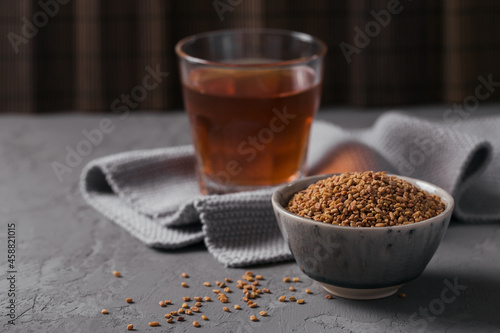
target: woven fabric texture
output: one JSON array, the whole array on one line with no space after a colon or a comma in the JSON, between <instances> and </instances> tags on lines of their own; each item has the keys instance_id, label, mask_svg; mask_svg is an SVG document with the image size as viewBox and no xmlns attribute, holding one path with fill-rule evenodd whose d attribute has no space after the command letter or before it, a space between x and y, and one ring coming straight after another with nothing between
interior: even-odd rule
<instances>
[{"instance_id":1,"label":"woven fabric texture","mask_svg":"<svg viewBox=\"0 0 500 333\"><path fill-rule=\"evenodd\" d=\"M203 196L199 194L195 171L194 151L192 145L160 149L127 152L94 160L83 169L80 186L83 196L90 205L147 245L158 248L173 249L204 241L209 251L220 262L229 267L238 267L289 260L292 256L278 229L270 201L274 188L232 194ZM380 170L430 181L452 193L456 201L455 217L470 223L500 221L500 161L498 133L500 117L491 117L453 123L433 123L396 113L386 113L369 129L349 131L329 123L317 121L313 125L307 162L310 175L348 171Z\"/></svg>"}]
</instances>

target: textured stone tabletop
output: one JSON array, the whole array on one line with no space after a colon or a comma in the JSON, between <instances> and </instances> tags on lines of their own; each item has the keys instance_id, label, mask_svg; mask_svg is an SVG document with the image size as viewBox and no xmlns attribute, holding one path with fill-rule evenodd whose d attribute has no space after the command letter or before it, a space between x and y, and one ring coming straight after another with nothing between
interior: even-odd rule
<instances>
[{"instance_id":1,"label":"textured stone tabletop","mask_svg":"<svg viewBox=\"0 0 500 333\"><path fill-rule=\"evenodd\" d=\"M0 332L125 332L127 324L132 323L139 332L500 332L500 224L466 225L453 221L436 253L421 277L401 287L406 298L395 296L375 301L355 301L336 298L327 300L321 287L302 274L293 262L249 268L265 277L261 284L270 288L273 293L258 299L259 309L232 310L235 303L242 305L239 290L229 295L231 313L224 312L211 288L204 287L201 282L221 280L225 278L239 279L246 269L227 269L214 260L202 244L178 251L159 251L148 248L85 204L78 190L78 179L83 166L91 159L122 151L180 145L190 142L186 115L181 113L129 115L124 121L112 116L114 129L59 181L51 167L52 161L64 161L67 145L74 148L84 137L81 131L98 127L103 115L9 116L0 117L0 207L1 225L0 284L2 316ZM320 113L319 118L328 119L347 127L368 127L380 113L377 109L366 111L338 109ZM181 296L213 296L215 302L204 302L199 315L185 316L187 321L168 325L162 316L168 311L176 310L182 305ZM296 294L306 299L306 304L282 303L276 299L290 286L282 281L284 276L300 277L301 282L295 284ZM9 280L7 237L14 233L16 242L15 281ZM444 107L418 107L408 111L424 117L442 119ZM485 105L474 116L491 114L500 109L498 105ZM15 325L8 324L9 301L15 298ZM260 317L258 322L250 322L249 315L265 309L270 316ZM157 303L164 299L171 299L175 304L162 309ZM161 327L148 327L150 321L160 321ZM15 297L8 296L12 281L15 289ZM118 269L124 277L116 278L111 273ZM203 326L197 329L191 325L194 319ZM181 279L181 272L189 272L190 278ZM179 285L184 280L190 285L186 290ZM310 288L314 294L305 295L304 288ZM134 303L126 304L126 297L133 297ZM203 313L210 319L206 322L199 317ZM100 314L102 308L109 310L109 315ZM15 223L14 232L7 229ZM228 285L236 290L234 281Z\"/></svg>"}]
</instances>

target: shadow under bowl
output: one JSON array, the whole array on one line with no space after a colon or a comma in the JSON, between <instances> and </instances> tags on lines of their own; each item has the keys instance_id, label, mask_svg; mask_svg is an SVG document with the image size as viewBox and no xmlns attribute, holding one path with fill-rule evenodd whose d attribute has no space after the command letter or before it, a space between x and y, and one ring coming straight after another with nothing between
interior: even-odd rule
<instances>
[{"instance_id":1,"label":"shadow under bowl","mask_svg":"<svg viewBox=\"0 0 500 333\"><path fill-rule=\"evenodd\" d=\"M407 177L396 176L431 194L439 196L446 207L444 212L437 216L414 224L388 227L358 227L342 226L319 222L290 213L285 207L294 194L305 189L311 184L333 175L320 175L300 179L276 190L272 197L272 203L280 230L294 257L301 270L309 277L319 282L329 292L340 297L352 299L374 299L387 297L397 292L402 285L416 278L423 272L439 245L449 224L454 206L454 201L451 195L444 190L427 182Z\"/></svg>"}]
</instances>

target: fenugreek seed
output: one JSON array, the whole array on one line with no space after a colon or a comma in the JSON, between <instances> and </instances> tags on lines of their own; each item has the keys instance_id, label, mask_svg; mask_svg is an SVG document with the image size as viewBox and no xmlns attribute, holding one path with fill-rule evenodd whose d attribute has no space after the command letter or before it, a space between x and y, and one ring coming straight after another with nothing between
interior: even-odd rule
<instances>
[{"instance_id":1,"label":"fenugreek seed","mask_svg":"<svg viewBox=\"0 0 500 333\"><path fill-rule=\"evenodd\" d=\"M173 318L171 317L167 319L167 323L173 323Z\"/></svg>"},{"instance_id":2,"label":"fenugreek seed","mask_svg":"<svg viewBox=\"0 0 500 333\"><path fill-rule=\"evenodd\" d=\"M184 314L185 311L184 308L179 308L178 312L177 310L178 314Z\"/></svg>"},{"instance_id":3,"label":"fenugreek seed","mask_svg":"<svg viewBox=\"0 0 500 333\"><path fill-rule=\"evenodd\" d=\"M285 302L286 300L286 296L284 295L282 296L280 296L278 300L281 302Z\"/></svg>"},{"instance_id":4,"label":"fenugreek seed","mask_svg":"<svg viewBox=\"0 0 500 333\"><path fill-rule=\"evenodd\" d=\"M209 287L212 285L208 282L204 282L204 284L203 282L204 286Z\"/></svg>"},{"instance_id":5,"label":"fenugreek seed","mask_svg":"<svg viewBox=\"0 0 500 333\"><path fill-rule=\"evenodd\" d=\"M254 308L258 306L258 304L257 303L253 303L249 305L250 308Z\"/></svg>"},{"instance_id":6,"label":"fenugreek seed","mask_svg":"<svg viewBox=\"0 0 500 333\"><path fill-rule=\"evenodd\" d=\"M188 288L188 284L186 282L182 282L181 285L182 287L187 288Z\"/></svg>"},{"instance_id":7,"label":"fenugreek seed","mask_svg":"<svg viewBox=\"0 0 500 333\"><path fill-rule=\"evenodd\" d=\"M305 300L303 299L298 299L297 302L299 304L304 304L305 302Z\"/></svg>"},{"instance_id":8,"label":"fenugreek seed","mask_svg":"<svg viewBox=\"0 0 500 333\"><path fill-rule=\"evenodd\" d=\"M108 313L107 309L102 309L101 312L103 314L108 314Z\"/></svg>"},{"instance_id":9,"label":"fenugreek seed","mask_svg":"<svg viewBox=\"0 0 500 333\"><path fill-rule=\"evenodd\" d=\"M226 297L226 295L225 294L221 292L221 293L218 294L218 297Z\"/></svg>"},{"instance_id":10,"label":"fenugreek seed","mask_svg":"<svg viewBox=\"0 0 500 333\"><path fill-rule=\"evenodd\" d=\"M242 284L238 284L235 286L239 289L243 289L243 285Z\"/></svg>"},{"instance_id":11,"label":"fenugreek seed","mask_svg":"<svg viewBox=\"0 0 500 333\"><path fill-rule=\"evenodd\" d=\"M228 303L228 299L226 298L222 298L224 299L220 299L220 302L224 303Z\"/></svg>"},{"instance_id":12,"label":"fenugreek seed","mask_svg":"<svg viewBox=\"0 0 500 333\"><path fill-rule=\"evenodd\" d=\"M208 317L206 315L202 315L201 318L204 320L208 320Z\"/></svg>"},{"instance_id":13,"label":"fenugreek seed","mask_svg":"<svg viewBox=\"0 0 500 333\"><path fill-rule=\"evenodd\" d=\"M284 279L283 277L283 282L287 282L285 283L291 282L291 278L289 277L285 277Z\"/></svg>"},{"instance_id":14,"label":"fenugreek seed","mask_svg":"<svg viewBox=\"0 0 500 333\"><path fill-rule=\"evenodd\" d=\"M200 302L196 302L195 305L197 307L201 307L202 305L202 303Z\"/></svg>"},{"instance_id":15,"label":"fenugreek seed","mask_svg":"<svg viewBox=\"0 0 500 333\"><path fill-rule=\"evenodd\" d=\"M328 294L324 296L326 297L324 298L328 299L332 299L334 297L332 295Z\"/></svg>"},{"instance_id":16,"label":"fenugreek seed","mask_svg":"<svg viewBox=\"0 0 500 333\"><path fill-rule=\"evenodd\" d=\"M250 320L254 321L258 321L258 319L255 315L251 315L250 318Z\"/></svg>"},{"instance_id":17,"label":"fenugreek seed","mask_svg":"<svg viewBox=\"0 0 500 333\"><path fill-rule=\"evenodd\" d=\"M252 282L252 285L255 286L259 285L259 281L256 280Z\"/></svg>"},{"instance_id":18,"label":"fenugreek seed","mask_svg":"<svg viewBox=\"0 0 500 333\"><path fill-rule=\"evenodd\" d=\"M133 299L131 298L126 298L126 302L129 303L133 303Z\"/></svg>"},{"instance_id":19,"label":"fenugreek seed","mask_svg":"<svg viewBox=\"0 0 500 333\"><path fill-rule=\"evenodd\" d=\"M121 273L118 271L113 271L113 275L116 277L121 277Z\"/></svg>"},{"instance_id":20,"label":"fenugreek seed","mask_svg":"<svg viewBox=\"0 0 500 333\"><path fill-rule=\"evenodd\" d=\"M250 300L248 301L247 302L248 306L249 305L255 302L251 300Z\"/></svg>"},{"instance_id":21,"label":"fenugreek seed","mask_svg":"<svg viewBox=\"0 0 500 333\"><path fill-rule=\"evenodd\" d=\"M262 316L266 316L269 314L265 311L261 311L258 313Z\"/></svg>"},{"instance_id":22,"label":"fenugreek seed","mask_svg":"<svg viewBox=\"0 0 500 333\"><path fill-rule=\"evenodd\" d=\"M256 289L255 293L256 292L258 294L262 294L262 290L260 289Z\"/></svg>"},{"instance_id":23,"label":"fenugreek seed","mask_svg":"<svg viewBox=\"0 0 500 333\"><path fill-rule=\"evenodd\" d=\"M163 302L167 305L172 304L171 301L172 300L166 300Z\"/></svg>"},{"instance_id":24,"label":"fenugreek seed","mask_svg":"<svg viewBox=\"0 0 500 333\"><path fill-rule=\"evenodd\" d=\"M224 292L228 293L232 292L231 291L229 287L225 287L227 288L224 288Z\"/></svg>"},{"instance_id":25,"label":"fenugreek seed","mask_svg":"<svg viewBox=\"0 0 500 333\"><path fill-rule=\"evenodd\" d=\"M219 289L213 289L213 293L216 293L217 294L221 292L221 290Z\"/></svg>"},{"instance_id":26,"label":"fenugreek seed","mask_svg":"<svg viewBox=\"0 0 500 333\"><path fill-rule=\"evenodd\" d=\"M202 325L198 324L200 323L196 321L192 321L194 322L192 323L194 327L199 327Z\"/></svg>"},{"instance_id":27,"label":"fenugreek seed","mask_svg":"<svg viewBox=\"0 0 500 333\"><path fill-rule=\"evenodd\" d=\"M225 282L221 282L218 286L221 288L225 288L226 287Z\"/></svg>"},{"instance_id":28,"label":"fenugreek seed","mask_svg":"<svg viewBox=\"0 0 500 333\"><path fill-rule=\"evenodd\" d=\"M263 292L268 293L270 293L270 289L266 288L263 288Z\"/></svg>"},{"instance_id":29,"label":"fenugreek seed","mask_svg":"<svg viewBox=\"0 0 500 333\"><path fill-rule=\"evenodd\" d=\"M291 280L294 282L300 282L300 278L299 277L295 277Z\"/></svg>"},{"instance_id":30,"label":"fenugreek seed","mask_svg":"<svg viewBox=\"0 0 500 333\"><path fill-rule=\"evenodd\" d=\"M241 277L247 281L252 282L254 281L254 278L251 276L247 275L244 275Z\"/></svg>"},{"instance_id":31,"label":"fenugreek seed","mask_svg":"<svg viewBox=\"0 0 500 333\"><path fill-rule=\"evenodd\" d=\"M245 302L248 302L250 300L246 297L244 297L241 299Z\"/></svg>"},{"instance_id":32,"label":"fenugreek seed","mask_svg":"<svg viewBox=\"0 0 500 333\"><path fill-rule=\"evenodd\" d=\"M188 309L186 309L185 312L186 315L192 315L192 310Z\"/></svg>"},{"instance_id":33,"label":"fenugreek seed","mask_svg":"<svg viewBox=\"0 0 500 333\"><path fill-rule=\"evenodd\" d=\"M182 306L182 308L188 308L189 307L187 303L183 303Z\"/></svg>"},{"instance_id":34,"label":"fenugreek seed","mask_svg":"<svg viewBox=\"0 0 500 333\"><path fill-rule=\"evenodd\" d=\"M305 291L306 293L311 294L312 292L310 289L306 288Z\"/></svg>"},{"instance_id":35,"label":"fenugreek seed","mask_svg":"<svg viewBox=\"0 0 500 333\"><path fill-rule=\"evenodd\" d=\"M199 312L199 308L195 306L192 306L190 309L194 312Z\"/></svg>"},{"instance_id":36,"label":"fenugreek seed","mask_svg":"<svg viewBox=\"0 0 500 333\"><path fill-rule=\"evenodd\" d=\"M237 304L235 304L234 307L234 309L239 310L242 308Z\"/></svg>"},{"instance_id":37,"label":"fenugreek seed","mask_svg":"<svg viewBox=\"0 0 500 333\"><path fill-rule=\"evenodd\" d=\"M180 275L184 278L189 278L189 275L186 273L184 272Z\"/></svg>"},{"instance_id":38,"label":"fenugreek seed","mask_svg":"<svg viewBox=\"0 0 500 333\"><path fill-rule=\"evenodd\" d=\"M292 303L293 302L297 300L296 299L294 296L290 296L289 299Z\"/></svg>"},{"instance_id":39,"label":"fenugreek seed","mask_svg":"<svg viewBox=\"0 0 500 333\"><path fill-rule=\"evenodd\" d=\"M184 321L185 318L181 316L179 316L178 318L177 316L177 321Z\"/></svg>"},{"instance_id":40,"label":"fenugreek seed","mask_svg":"<svg viewBox=\"0 0 500 333\"><path fill-rule=\"evenodd\" d=\"M168 319L172 317L173 316L169 313L168 313L163 316L167 319Z\"/></svg>"},{"instance_id":41,"label":"fenugreek seed","mask_svg":"<svg viewBox=\"0 0 500 333\"><path fill-rule=\"evenodd\" d=\"M164 301L159 301L159 305L162 307L165 307L166 305Z\"/></svg>"},{"instance_id":42,"label":"fenugreek seed","mask_svg":"<svg viewBox=\"0 0 500 333\"><path fill-rule=\"evenodd\" d=\"M252 271L248 271L244 274L250 276L254 276L254 273Z\"/></svg>"},{"instance_id":43,"label":"fenugreek seed","mask_svg":"<svg viewBox=\"0 0 500 333\"><path fill-rule=\"evenodd\" d=\"M223 307L223 310L227 312L231 312L230 311L228 307Z\"/></svg>"},{"instance_id":44,"label":"fenugreek seed","mask_svg":"<svg viewBox=\"0 0 500 333\"><path fill-rule=\"evenodd\" d=\"M159 322L150 322L147 324L151 327L155 327L160 325Z\"/></svg>"},{"instance_id":45,"label":"fenugreek seed","mask_svg":"<svg viewBox=\"0 0 500 333\"><path fill-rule=\"evenodd\" d=\"M254 277L258 280L263 280L263 276L261 275L257 275Z\"/></svg>"},{"instance_id":46,"label":"fenugreek seed","mask_svg":"<svg viewBox=\"0 0 500 333\"><path fill-rule=\"evenodd\" d=\"M191 298L189 297L183 297L183 301L188 302L186 301L191 301Z\"/></svg>"},{"instance_id":47,"label":"fenugreek seed","mask_svg":"<svg viewBox=\"0 0 500 333\"><path fill-rule=\"evenodd\" d=\"M406 297L406 294L405 293L401 293L400 292L399 297L404 298Z\"/></svg>"},{"instance_id":48,"label":"fenugreek seed","mask_svg":"<svg viewBox=\"0 0 500 333\"><path fill-rule=\"evenodd\" d=\"M289 289L289 291L295 291L295 288L292 286L290 286Z\"/></svg>"},{"instance_id":49,"label":"fenugreek seed","mask_svg":"<svg viewBox=\"0 0 500 333\"><path fill-rule=\"evenodd\" d=\"M127 326L127 330L133 330L134 328L133 324L128 324Z\"/></svg>"},{"instance_id":50,"label":"fenugreek seed","mask_svg":"<svg viewBox=\"0 0 500 333\"><path fill-rule=\"evenodd\" d=\"M233 281L229 278L225 278L225 282L230 283Z\"/></svg>"},{"instance_id":51,"label":"fenugreek seed","mask_svg":"<svg viewBox=\"0 0 500 333\"><path fill-rule=\"evenodd\" d=\"M177 311L172 311L169 313L173 316L177 316L178 315Z\"/></svg>"},{"instance_id":52,"label":"fenugreek seed","mask_svg":"<svg viewBox=\"0 0 500 333\"><path fill-rule=\"evenodd\" d=\"M211 301L211 297L206 296L205 295L204 300L208 302Z\"/></svg>"},{"instance_id":53,"label":"fenugreek seed","mask_svg":"<svg viewBox=\"0 0 500 333\"><path fill-rule=\"evenodd\" d=\"M203 300L203 298L201 297L194 297L194 300L198 302L204 301Z\"/></svg>"}]
</instances>

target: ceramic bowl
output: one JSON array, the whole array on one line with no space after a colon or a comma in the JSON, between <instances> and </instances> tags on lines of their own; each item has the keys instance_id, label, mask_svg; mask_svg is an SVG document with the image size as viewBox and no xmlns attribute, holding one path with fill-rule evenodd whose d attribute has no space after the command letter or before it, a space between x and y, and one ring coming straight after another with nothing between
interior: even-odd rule
<instances>
[{"instance_id":1,"label":"ceramic bowl","mask_svg":"<svg viewBox=\"0 0 500 333\"><path fill-rule=\"evenodd\" d=\"M402 285L418 277L432 258L442 239L450 221L454 205L453 197L442 189L427 182L407 177L397 176L432 194L439 196L446 207L445 211L436 217L412 224L399 226L370 228L333 225L304 218L289 212L285 208L292 196L312 184L331 175L320 175L301 179L277 189L272 197L272 203L280 230L301 270L309 277L319 282L329 292L337 296L352 299L373 299L386 297L395 294Z\"/></svg>"}]
</instances>

